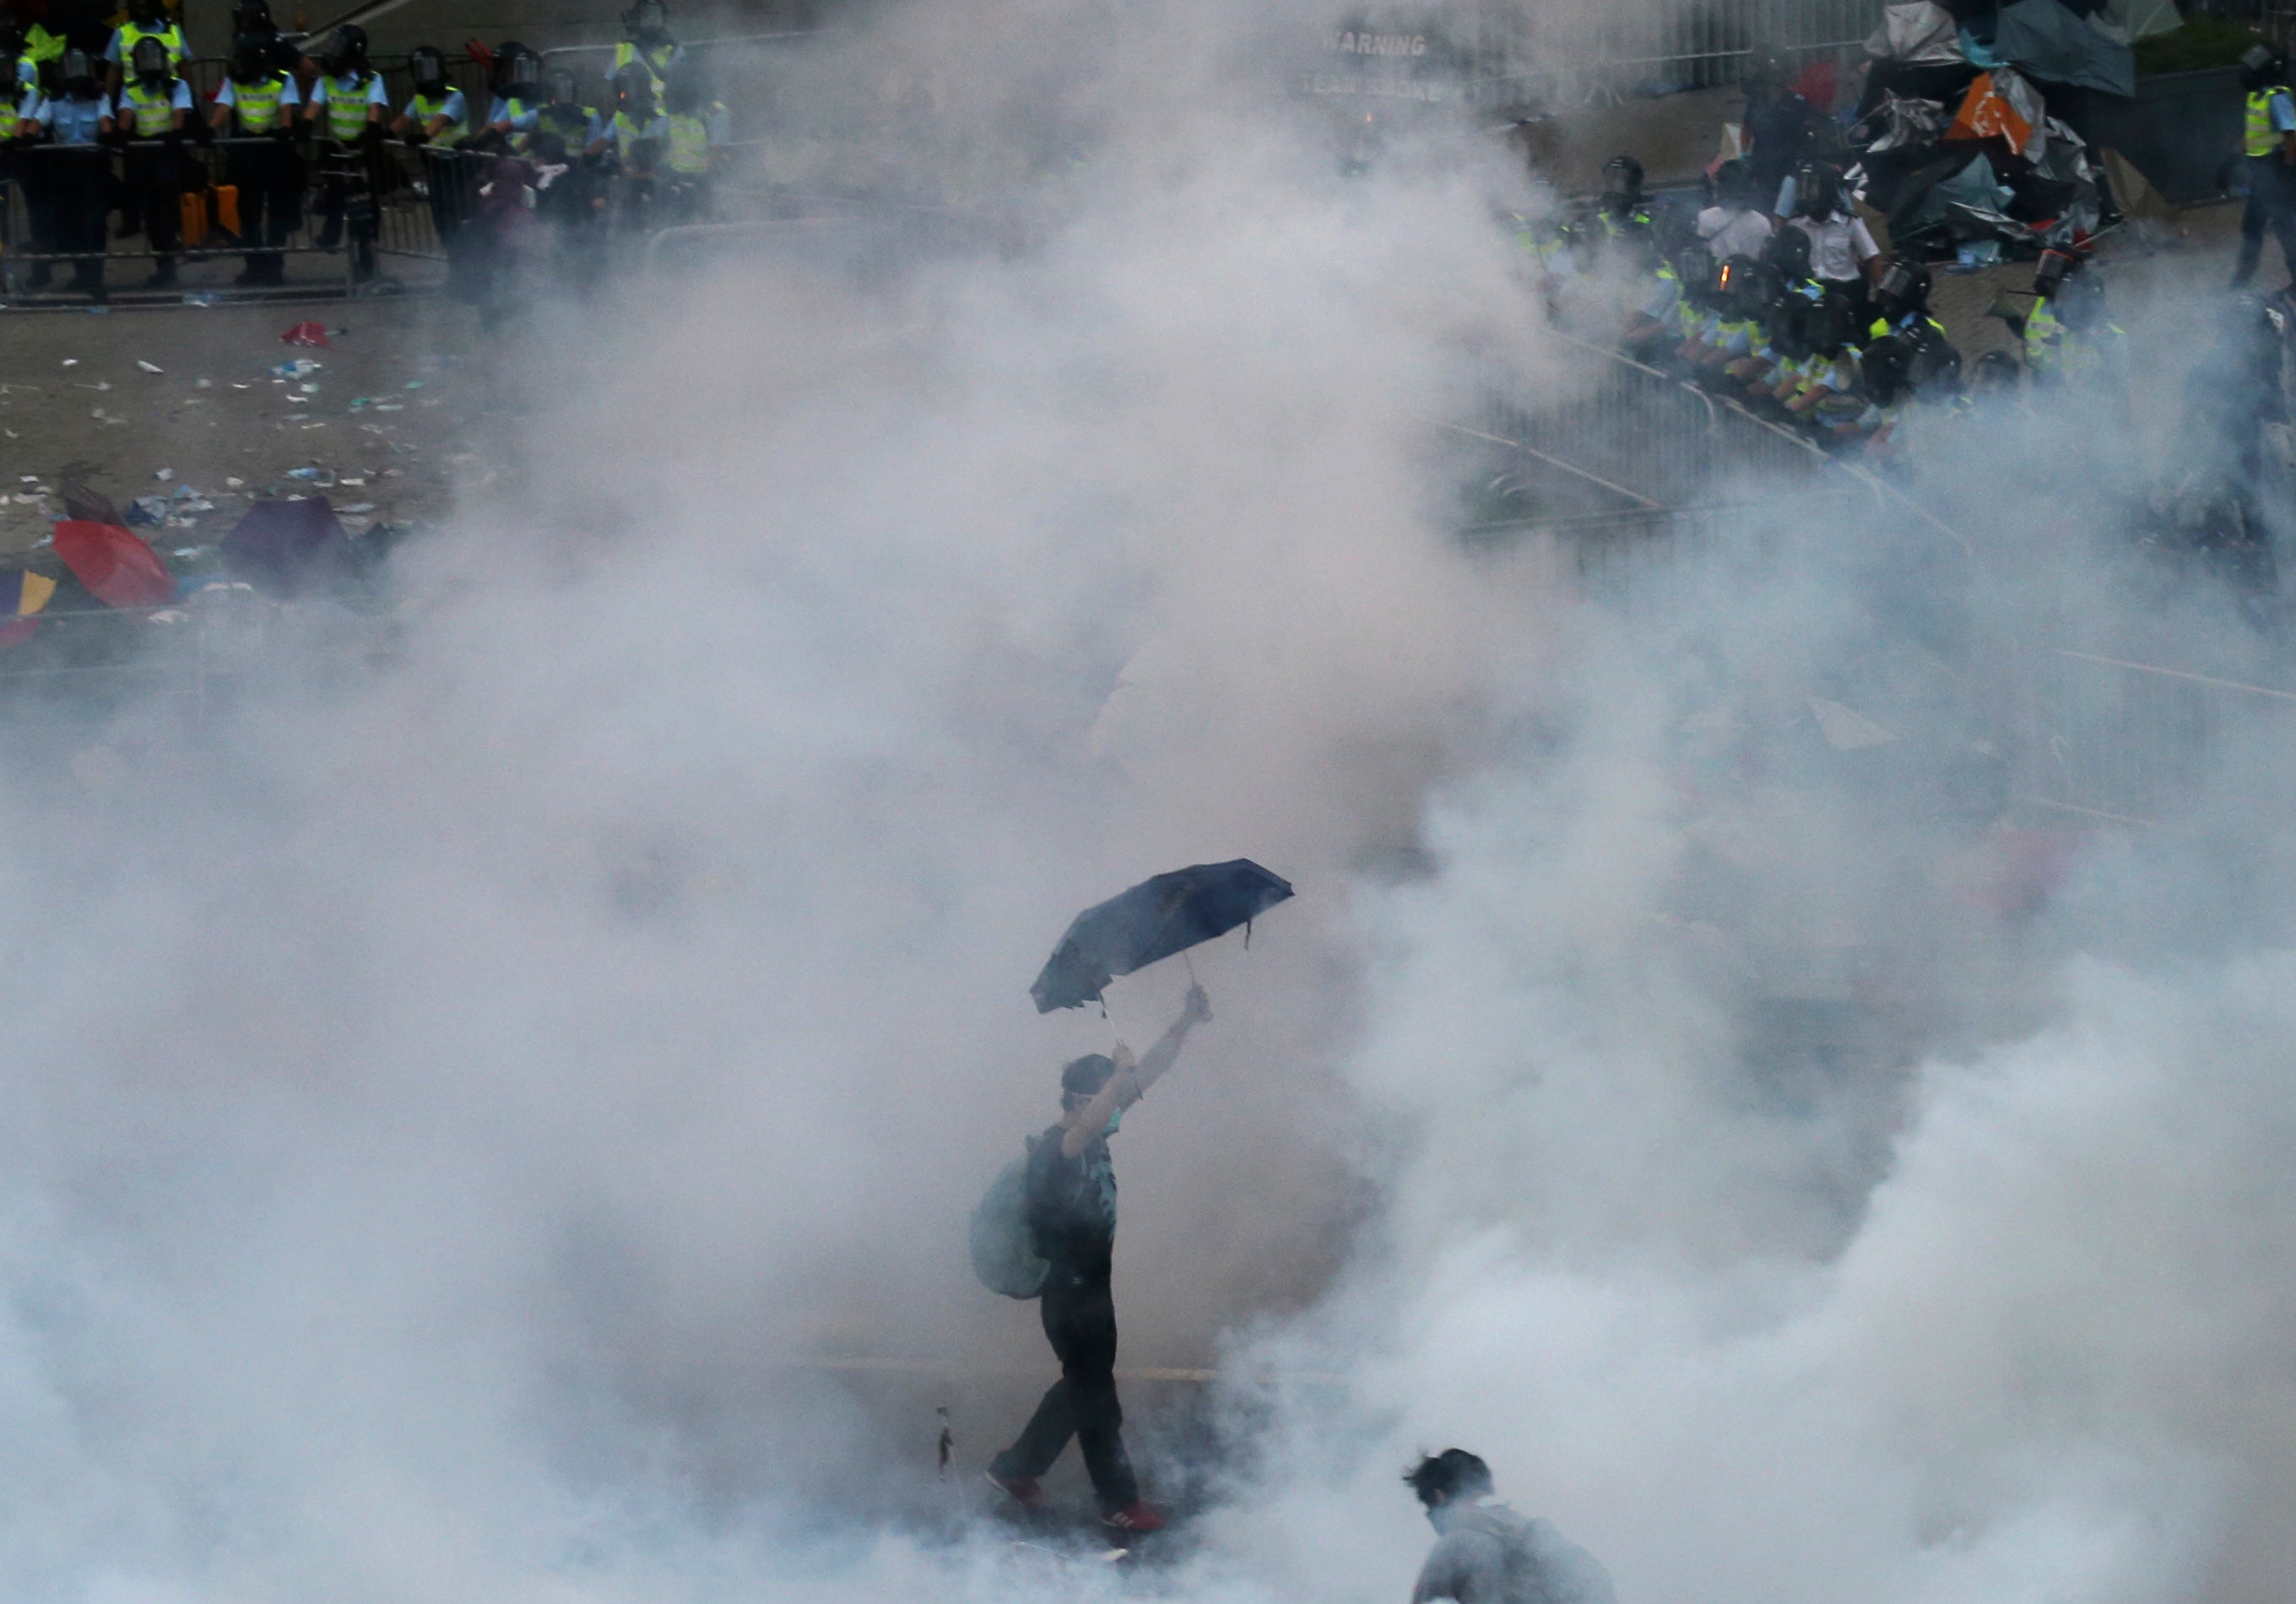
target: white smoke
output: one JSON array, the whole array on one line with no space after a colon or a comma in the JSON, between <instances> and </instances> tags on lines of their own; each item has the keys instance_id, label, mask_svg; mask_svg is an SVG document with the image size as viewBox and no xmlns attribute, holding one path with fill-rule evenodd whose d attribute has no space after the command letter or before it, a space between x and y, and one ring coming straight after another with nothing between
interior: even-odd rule
<instances>
[{"instance_id":1,"label":"white smoke","mask_svg":"<svg viewBox=\"0 0 2296 1604\"><path fill-rule=\"evenodd\" d=\"M1941 698L1882 554L1842 549L1805 499L1681 568L1654 620L1575 604L1542 554L1464 551L1436 432L1464 365L1495 356L1565 391L1488 202L1513 181L1474 141L1343 183L1319 127L1237 71L1258 36L1187 6L1124 19L1052 5L896 14L853 45L893 152L922 159L896 112L947 138L936 180L1035 195L977 248L874 282L792 249L644 302L497 354L536 410L501 427L514 486L401 558L398 630L378 662L343 670L331 616L193 733L147 710L26 736L110 761L0 775L13 941L0 1360L6 1591L53 1599L595 1599L1167 1590L1192 1597L1382 1599L1406 1587L1424 1529L1395 1477L1413 1451L1461 1442L1615 1570L1628 1600L2246 1598L2276 1573L2287 1194L2276 1098L2286 962L2268 943L2202 967L2109 938L2174 899L2153 849L2096 852L2038 920L1967 911L1988 841L1905 752L1967 755L1983 697ZM1051 1115L1061 1060L1162 1027L1184 976L1124 982L1111 1016L1035 1017L1025 987L1070 915L1152 871L1243 854L1295 879L1300 900L1197 960L1219 1016L1125 1132L1119 1292L1128 1363L1234 1367L1222 1501L1185 1567L1127 1585L931 1536L929 1388L819 1368L833 1359L1051 1378L1032 1315L971 1285L961 1225L988 1176ZM2037 558L1993 608L2101 590L2079 551ZM1868 1032L1773 1064L1781 998ZM1824 743L1813 697L1893 736L1861 769ZM980 1390L958 1399L968 1468L1021 1418Z\"/></svg>"}]
</instances>

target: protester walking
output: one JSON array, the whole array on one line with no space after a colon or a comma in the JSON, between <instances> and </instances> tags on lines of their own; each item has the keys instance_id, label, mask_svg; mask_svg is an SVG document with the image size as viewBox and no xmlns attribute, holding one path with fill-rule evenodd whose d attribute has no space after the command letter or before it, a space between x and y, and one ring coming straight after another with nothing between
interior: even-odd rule
<instances>
[{"instance_id":1,"label":"protester walking","mask_svg":"<svg viewBox=\"0 0 2296 1604\"><path fill-rule=\"evenodd\" d=\"M1144 1501L1120 1434L1122 1416L1113 1373L1119 1342L1111 1285L1118 1194L1107 1144L1127 1111L1172 1066L1191 1029L1212 1016L1201 987L1190 987L1179 1018L1136 1064L1127 1049L1078 1058L1065 1066L1061 1080L1062 1117L1033 1143L1026 1166L1025 1208L1035 1245L1048 1266L1039 1299L1043 1328L1063 1371L1016 1442L992 1460L988 1478L1026 1508L1043 1501L1039 1480L1074 1437L1079 1445L1106 1526L1140 1534L1161 1529L1165 1517Z\"/></svg>"},{"instance_id":2,"label":"protester walking","mask_svg":"<svg viewBox=\"0 0 2296 1604\"><path fill-rule=\"evenodd\" d=\"M1488 1501L1495 1488L1488 1465L1477 1455L1456 1447L1426 1458L1406 1477L1439 1535L1415 1583L1410 1604L1452 1600L1458 1604L1613 1604L1614 1592L1608 1575L1590 1553L1562 1538L1550 1523L1526 1518L1505 1505Z\"/></svg>"}]
</instances>

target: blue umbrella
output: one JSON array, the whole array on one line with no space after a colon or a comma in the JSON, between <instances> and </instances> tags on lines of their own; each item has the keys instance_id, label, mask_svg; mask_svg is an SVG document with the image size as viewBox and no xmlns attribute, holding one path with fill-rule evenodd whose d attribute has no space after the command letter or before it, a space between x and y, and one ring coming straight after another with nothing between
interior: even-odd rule
<instances>
[{"instance_id":1,"label":"blue umbrella","mask_svg":"<svg viewBox=\"0 0 2296 1604\"><path fill-rule=\"evenodd\" d=\"M1040 1014L1098 1000L1109 982L1245 925L1293 894L1292 884L1246 859L1158 875L1082 913L1074 919L1032 986L1031 992Z\"/></svg>"}]
</instances>

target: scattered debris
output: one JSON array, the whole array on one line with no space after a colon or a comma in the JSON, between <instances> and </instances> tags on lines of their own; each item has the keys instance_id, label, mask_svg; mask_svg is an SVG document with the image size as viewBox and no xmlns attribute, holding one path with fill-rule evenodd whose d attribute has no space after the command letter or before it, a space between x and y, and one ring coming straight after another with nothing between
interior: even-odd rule
<instances>
[{"instance_id":1,"label":"scattered debris","mask_svg":"<svg viewBox=\"0 0 2296 1604\"><path fill-rule=\"evenodd\" d=\"M147 360L138 359L136 365L140 370L149 374L163 374L165 370Z\"/></svg>"},{"instance_id":2,"label":"scattered debris","mask_svg":"<svg viewBox=\"0 0 2296 1604\"><path fill-rule=\"evenodd\" d=\"M163 467L155 471L153 474L154 479L162 482L172 481L174 477L174 472L172 468Z\"/></svg>"}]
</instances>

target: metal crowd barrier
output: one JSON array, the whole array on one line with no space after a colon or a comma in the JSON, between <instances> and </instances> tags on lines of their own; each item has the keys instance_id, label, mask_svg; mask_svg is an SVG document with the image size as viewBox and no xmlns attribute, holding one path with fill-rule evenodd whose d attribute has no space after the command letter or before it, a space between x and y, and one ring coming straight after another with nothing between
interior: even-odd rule
<instances>
[{"instance_id":1,"label":"metal crowd barrier","mask_svg":"<svg viewBox=\"0 0 2296 1604\"><path fill-rule=\"evenodd\" d=\"M185 262L258 254L283 257L341 257L347 284L355 260L349 246L360 237L373 214L380 162L370 163L360 152L310 153L289 142L266 137L133 143L126 147L23 146L8 153L0 185L0 215L5 218L5 266L151 263L164 256ZM101 185L102 249L94 251L64 249L57 235L73 231L53 219L62 209L84 204L88 184ZM154 245L139 177L152 162L167 163L168 174L150 193L161 204L176 206L177 244L163 252ZM265 194L284 194L291 226L275 233L267 222L258 236L252 220L264 174L272 162L284 165L278 188ZM122 238L111 219L142 218L139 231ZM330 216L341 217L336 243L321 243ZM234 231L224 191L234 191L240 227ZM112 282L109 288L133 289L134 284ZM309 281L289 288L310 289Z\"/></svg>"},{"instance_id":2,"label":"metal crowd barrier","mask_svg":"<svg viewBox=\"0 0 2296 1604\"><path fill-rule=\"evenodd\" d=\"M1600 8L1546 17L1538 7L1520 8L1492 0L1480 0L1475 8L1477 99L1486 104L1521 99L1555 103L1652 82L1683 89L1738 83L1755 49L1768 47L1804 59L1855 56L1882 18L1883 0L1707 0L1683 5Z\"/></svg>"},{"instance_id":3,"label":"metal crowd barrier","mask_svg":"<svg viewBox=\"0 0 2296 1604\"><path fill-rule=\"evenodd\" d=\"M2015 654L2010 676L2016 759L2012 783L2021 802L2079 821L2173 828L2194 827L2193 808L2216 767L2242 764L2243 794L2284 794L2296 784L2296 692L2088 651L2060 647L2025 647Z\"/></svg>"}]
</instances>

